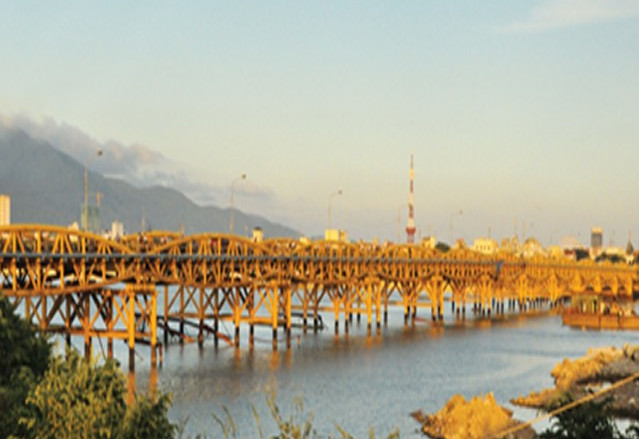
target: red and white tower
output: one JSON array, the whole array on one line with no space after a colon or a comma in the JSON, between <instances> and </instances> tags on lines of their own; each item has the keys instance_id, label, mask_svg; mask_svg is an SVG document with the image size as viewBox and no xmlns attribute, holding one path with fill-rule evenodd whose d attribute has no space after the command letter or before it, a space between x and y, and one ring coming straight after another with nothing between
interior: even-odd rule
<instances>
[{"instance_id":1,"label":"red and white tower","mask_svg":"<svg viewBox=\"0 0 639 439\"><path fill-rule=\"evenodd\" d=\"M407 242L410 244L414 243L414 239L416 230L415 226L414 217L414 173L413 158L413 154L411 154L410 175L410 181L409 204L409 208L407 224L406 228Z\"/></svg>"}]
</instances>

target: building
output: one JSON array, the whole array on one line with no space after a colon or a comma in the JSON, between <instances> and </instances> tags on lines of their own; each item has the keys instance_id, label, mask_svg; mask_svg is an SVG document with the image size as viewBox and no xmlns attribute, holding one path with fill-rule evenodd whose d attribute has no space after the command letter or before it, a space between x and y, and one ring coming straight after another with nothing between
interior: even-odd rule
<instances>
[{"instance_id":1,"label":"building","mask_svg":"<svg viewBox=\"0 0 639 439\"><path fill-rule=\"evenodd\" d=\"M111 229L110 238L116 240L120 240L124 235L124 230L123 223L117 220L112 222Z\"/></svg>"},{"instance_id":2,"label":"building","mask_svg":"<svg viewBox=\"0 0 639 439\"><path fill-rule=\"evenodd\" d=\"M472 249L477 252L488 255L491 255L497 253L499 246L496 240L489 238L481 237L483 238L475 238Z\"/></svg>"},{"instance_id":3,"label":"building","mask_svg":"<svg viewBox=\"0 0 639 439\"><path fill-rule=\"evenodd\" d=\"M264 233L261 227L254 227L252 233L252 238L253 242L258 243L263 242L264 238Z\"/></svg>"},{"instance_id":4,"label":"building","mask_svg":"<svg viewBox=\"0 0 639 439\"><path fill-rule=\"evenodd\" d=\"M348 239L347 233L345 230L333 229L326 229L325 232L325 240L328 241L341 242L345 242L345 243L349 242Z\"/></svg>"},{"instance_id":5,"label":"building","mask_svg":"<svg viewBox=\"0 0 639 439\"><path fill-rule=\"evenodd\" d=\"M11 224L11 219L10 196L2 194L0 196L0 226L9 225Z\"/></svg>"},{"instance_id":6,"label":"building","mask_svg":"<svg viewBox=\"0 0 639 439\"><path fill-rule=\"evenodd\" d=\"M591 230L591 240L590 257L594 258L598 257L603 251L603 229L599 227L593 227Z\"/></svg>"},{"instance_id":7,"label":"building","mask_svg":"<svg viewBox=\"0 0 639 439\"><path fill-rule=\"evenodd\" d=\"M436 238L433 236L430 236L422 238L421 242L421 246L428 249L433 249L436 247L437 241L436 243Z\"/></svg>"}]
</instances>

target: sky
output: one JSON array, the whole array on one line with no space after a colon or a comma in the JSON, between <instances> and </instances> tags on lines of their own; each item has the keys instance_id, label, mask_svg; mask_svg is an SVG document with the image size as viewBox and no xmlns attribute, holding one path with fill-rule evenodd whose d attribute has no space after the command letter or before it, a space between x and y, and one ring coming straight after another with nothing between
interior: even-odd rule
<instances>
[{"instance_id":1,"label":"sky","mask_svg":"<svg viewBox=\"0 0 639 439\"><path fill-rule=\"evenodd\" d=\"M158 182L180 188L198 203L229 206L232 185L235 208L274 219L312 236L322 235L329 222L329 205L332 225L346 230L352 239L405 240L411 152L415 162L415 219L418 237L432 235L445 242L461 237L470 242L476 237L534 236L547 245L569 234L588 244L591 226L603 227L605 243L625 246L631 229L639 247L639 204L637 199L639 152L639 0L349 1L152 1L7 1L0 2L0 123L19 125L56 141L94 169L143 185ZM109 148L103 158L91 159L98 148Z\"/></svg>"}]
</instances>

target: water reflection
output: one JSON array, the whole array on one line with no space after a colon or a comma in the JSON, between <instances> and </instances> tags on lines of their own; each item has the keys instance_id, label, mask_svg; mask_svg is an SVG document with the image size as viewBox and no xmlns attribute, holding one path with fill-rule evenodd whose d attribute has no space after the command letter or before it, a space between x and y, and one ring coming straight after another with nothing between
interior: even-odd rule
<instances>
[{"instance_id":1,"label":"water reflection","mask_svg":"<svg viewBox=\"0 0 639 439\"><path fill-rule=\"evenodd\" d=\"M443 322L416 320L415 325L404 326L401 311L389 314L389 324L368 334L366 322L350 324L348 338L343 334L335 338L331 321L325 323L332 330L294 334L292 349L287 350L285 342L278 343L279 350L272 351L270 328L256 328L255 349L223 347L216 349L209 339L202 350L195 345L172 345L167 349L164 366L157 370L156 383L162 390L173 392L173 405L169 415L174 419L190 416L186 436L206 432L209 437L217 436L209 414L225 405L238 423L238 437L253 437L256 432L249 403L253 401L262 420L271 417L264 401L266 392L276 391L280 406L287 409L295 397L302 396L323 437L335 432L331 427L337 422L356 437L367 437L370 426L382 437L397 425L403 437L420 437L408 413L419 408L428 411L438 410L455 392L468 397L492 391L499 402L511 408L508 399L553 384L549 373L555 363L566 357L582 356L589 347L639 341L637 333L575 331L561 326L559 317L551 315L520 316L516 314L480 319L468 313L466 319L456 319L454 315L446 314ZM139 361L136 385L141 392L152 386L151 372L146 361ZM527 414L517 408L516 415L533 417L535 413Z\"/></svg>"}]
</instances>

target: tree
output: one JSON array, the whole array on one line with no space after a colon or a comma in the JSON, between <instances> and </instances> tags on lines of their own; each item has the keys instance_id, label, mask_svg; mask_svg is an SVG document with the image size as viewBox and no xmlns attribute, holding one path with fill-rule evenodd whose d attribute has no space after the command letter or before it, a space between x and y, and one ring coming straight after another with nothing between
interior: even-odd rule
<instances>
[{"instance_id":1,"label":"tree","mask_svg":"<svg viewBox=\"0 0 639 439\"><path fill-rule=\"evenodd\" d=\"M138 396L135 403L127 408L125 378L117 363L111 360L99 365L92 361L83 359L76 351L70 350L66 360L60 357L53 358L49 369L42 380L30 393L26 401L31 414L20 421L27 433L27 437L41 438L74 437L97 438L141 438L150 437L164 439L172 438L176 427L168 421L167 412L172 398L166 394L158 394L152 397Z\"/></svg>"},{"instance_id":2,"label":"tree","mask_svg":"<svg viewBox=\"0 0 639 439\"><path fill-rule=\"evenodd\" d=\"M122 437L129 439L142 439L146 438L163 439L170 439L174 437L177 427L169 421L167 413L171 403L171 396L168 394L162 394L156 393L150 397L144 396L137 396L135 404L129 408L125 419Z\"/></svg>"},{"instance_id":3,"label":"tree","mask_svg":"<svg viewBox=\"0 0 639 439\"><path fill-rule=\"evenodd\" d=\"M30 414L20 421L25 427L29 437L44 438L71 437L116 438L126 411L125 395L126 391L124 376L114 361L108 361L99 366L85 360L74 350L69 350L67 361L60 357L53 358L49 369L42 380L30 393L26 401Z\"/></svg>"},{"instance_id":4,"label":"tree","mask_svg":"<svg viewBox=\"0 0 639 439\"><path fill-rule=\"evenodd\" d=\"M25 400L30 390L43 375L48 366L51 349L50 345L46 339L15 313L15 309L6 297L0 295L0 438L22 434L17 421L26 414Z\"/></svg>"},{"instance_id":5,"label":"tree","mask_svg":"<svg viewBox=\"0 0 639 439\"><path fill-rule=\"evenodd\" d=\"M451 248L449 245L443 242L437 242L435 248L441 252L445 253L449 251Z\"/></svg>"},{"instance_id":6,"label":"tree","mask_svg":"<svg viewBox=\"0 0 639 439\"><path fill-rule=\"evenodd\" d=\"M608 408L610 401L608 398L599 402L593 401L587 402L553 416L554 421L550 427L538 436L543 439L621 439L623 437L617 428L612 417L609 412ZM552 410L573 402L573 398L571 394L566 394L557 400L549 409Z\"/></svg>"}]
</instances>

